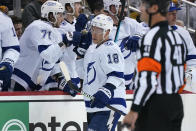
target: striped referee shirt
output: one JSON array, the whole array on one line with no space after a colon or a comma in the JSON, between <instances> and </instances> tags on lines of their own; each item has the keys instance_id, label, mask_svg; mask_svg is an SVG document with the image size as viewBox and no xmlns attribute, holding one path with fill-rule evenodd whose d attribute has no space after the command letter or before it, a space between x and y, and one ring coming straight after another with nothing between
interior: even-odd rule
<instances>
[{"instance_id":1,"label":"striped referee shirt","mask_svg":"<svg viewBox=\"0 0 196 131\"><path fill-rule=\"evenodd\" d=\"M163 21L158 23L152 27L150 31L142 38L139 51L137 53L138 60L137 67L137 72L135 80L136 88L134 95L134 100L131 109L132 110L137 112L140 111L141 107L145 105L146 101L150 98L152 94L176 94L183 85L184 87L185 69L185 64L187 52L187 48L184 40L182 36L181 36L176 32L170 29L167 21Z\"/></svg>"}]
</instances>

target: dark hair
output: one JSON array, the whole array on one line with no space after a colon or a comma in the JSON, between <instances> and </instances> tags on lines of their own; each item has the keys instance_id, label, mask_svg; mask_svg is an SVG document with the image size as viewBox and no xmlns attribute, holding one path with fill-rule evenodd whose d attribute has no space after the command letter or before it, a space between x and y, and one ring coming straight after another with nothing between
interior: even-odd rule
<instances>
[{"instance_id":1,"label":"dark hair","mask_svg":"<svg viewBox=\"0 0 196 131\"><path fill-rule=\"evenodd\" d=\"M103 0L86 0L91 11L94 12L96 10L97 11L101 11L104 7L104 5Z\"/></svg>"},{"instance_id":2,"label":"dark hair","mask_svg":"<svg viewBox=\"0 0 196 131\"><path fill-rule=\"evenodd\" d=\"M20 17L15 16L11 16L11 17L13 24L22 24L22 19L18 18Z\"/></svg>"},{"instance_id":3,"label":"dark hair","mask_svg":"<svg viewBox=\"0 0 196 131\"><path fill-rule=\"evenodd\" d=\"M148 4L149 8L150 7L154 5L158 5L159 8L158 11L161 15L166 16L166 15L168 11L171 0L142 0L142 2Z\"/></svg>"}]
</instances>

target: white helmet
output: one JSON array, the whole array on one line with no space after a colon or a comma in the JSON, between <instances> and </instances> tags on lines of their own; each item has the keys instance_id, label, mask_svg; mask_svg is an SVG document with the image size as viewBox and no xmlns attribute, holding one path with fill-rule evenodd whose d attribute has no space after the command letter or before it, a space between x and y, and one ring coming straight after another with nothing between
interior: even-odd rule
<instances>
[{"instance_id":1,"label":"white helmet","mask_svg":"<svg viewBox=\"0 0 196 131\"><path fill-rule=\"evenodd\" d=\"M108 11L109 13L113 15L117 15L119 8L119 7L121 4L120 0L103 0L104 2L104 10ZM111 4L112 5L115 5L116 9L116 14L113 14L110 9Z\"/></svg>"},{"instance_id":2,"label":"white helmet","mask_svg":"<svg viewBox=\"0 0 196 131\"><path fill-rule=\"evenodd\" d=\"M97 16L92 20L92 26L98 27L104 30L105 33L108 29L109 30L111 31L113 28L113 21L111 17L103 14L101 14Z\"/></svg>"},{"instance_id":3,"label":"white helmet","mask_svg":"<svg viewBox=\"0 0 196 131\"><path fill-rule=\"evenodd\" d=\"M63 13L64 12L64 8L61 3L54 1L46 1L41 7L41 17L43 18L47 18L45 19L49 20L48 17L49 13L52 12L54 17L55 17L55 20L57 20L57 14L59 13Z\"/></svg>"},{"instance_id":4,"label":"white helmet","mask_svg":"<svg viewBox=\"0 0 196 131\"><path fill-rule=\"evenodd\" d=\"M82 2L82 0L56 0L63 5L65 8L65 4L69 3L73 10L73 14L72 12L73 15L75 11L74 7L74 4L77 2Z\"/></svg>"}]
</instances>

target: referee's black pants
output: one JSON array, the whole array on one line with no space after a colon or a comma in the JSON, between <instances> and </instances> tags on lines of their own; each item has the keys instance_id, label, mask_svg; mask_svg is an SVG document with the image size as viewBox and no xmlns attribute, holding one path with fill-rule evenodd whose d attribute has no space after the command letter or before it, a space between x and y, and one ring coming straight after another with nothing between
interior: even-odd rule
<instances>
[{"instance_id":1,"label":"referee's black pants","mask_svg":"<svg viewBox=\"0 0 196 131\"><path fill-rule=\"evenodd\" d=\"M175 94L169 95L165 94L163 95L159 95L153 94L147 102L145 106L144 106L139 114L138 120L136 122L136 127L134 131L181 131L181 127L182 121L184 114L183 109L183 105L181 97L179 94Z\"/></svg>"}]
</instances>

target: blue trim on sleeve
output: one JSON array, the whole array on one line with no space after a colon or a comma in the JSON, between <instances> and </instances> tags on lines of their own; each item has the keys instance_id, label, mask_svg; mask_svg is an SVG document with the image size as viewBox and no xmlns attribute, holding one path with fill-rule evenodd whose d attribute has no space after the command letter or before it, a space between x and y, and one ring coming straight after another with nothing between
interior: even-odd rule
<instances>
[{"instance_id":1,"label":"blue trim on sleeve","mask_svg":"<svg viewBox=\"0 0 196 131\"><path fill-rule=\"evenodd\" d=\"M127 107L126 104L125 99L121 98L112 98L111 100L110 98L109 105L121 105L125 107L126 108ZM91 102L89 101L85 101L85 106L89 108L91 108L90 105Z\"/></svg>"},{"instance_id":2,"label":"blue trim on sleeve","mask_svg":"<svg viewBox=\"0 0 196 131\"><path fill-rule=\"evenodd\" d=\"M55 63L58 64L60 63L60 59Z\"/></svg>"},{"instance_id":3,"label":"blue trim on sleeve","mask_svg":"<svg viewBox=\"0 0 196 131\"><path fill-rule=\"evenodd\" d=\"M124 75L125 82L126 81L128 81L132 79L134 75L134 73L126 75Z\"/></svg>"},{"instance_id":4,"label":"blue trim on sleeve","mask_svg":"<svg viewBox=\"0 0 196 131\"><path fill-rule=\"evenodd\" d=\"M27 74L16 68L14 68L14 70L13 74L14 74L20 78L25 81L32 90L36 89L37 86L31 79Z\"/></svg>"},{"instance_id":5,"label":"blue trim on sleeve","mask_svg":"<svg viewBox=\"0 0 196 131\"><path fill-rule=\"evenodd\" d=\"M127 107L126 104L126 103L125 99L121 98L112 98L109 102L110 106L111 105L115 104L122 105L125 107Z\"/></svg>"},{"instance_id":6,"label":"blue trim on sleeve","mask_svg":"<svg viewBox=\"0 0 196 131\"><path fill-rule=\"evenodd\" d=\"M71 82L72 80L75 84L79 84L80 82L80 78L78 77L76 78L71 78Z\"/></svg>"},{"instance_id":7,"label":"blue trim on sleeve","mask_svg":"<svg viewBox=\"0 0 196 131\"><path fill-rule=\"evenodd\" d=\"M3 54L6 50L10 49L13 49L19 52L20 52L20 47L18 46L9 46L7 47L2 47L2 52Z\"/></svg>"},{"instance_id":8,"label":"blue trim on sleeve","mask_svg":"<svg viewBox=\"0 0 196 131\"><path fill-rule=\"evenodd\" d=\"M47 71L51 71L53 68L48 69L46 68L41 68L42 70Z\"/></svg>"},{"instance_id":9,"label":"blue trim on sleeve","mask_svg":"<svg viewBox=\"0 0 196 131\"><path fill-rule=\"evenodd\" d=\"M53 67L49 69L43 67L40 69L46 71L50 71L54 68Z\"/></svg>"},{"instance_id":10,"label":"blue trim on sleeve","mask_svg":"<svg viewBox=\"0 0 196 131\"><path fill-rule=\"evenodd\" d=\"M52 83L56 82L54 79L53 80L51 76L49 76L45 84Z\"/></svg>"},{"instance_id":11,"label":"blue trim on sleeve","mask_svg":"<svg viewBox=\"0 0 196 131\"><path fill-rule=\"evenodd\" d=\"M42 66L43 67L39 68L45 71L50 71L55 67L53 66L54 67L47 69L49 68L44 68L44 64L51 64L47 61L43 60L42 62Z\"/></svg>"},{"instance_id":12,"label":"blue trim on sleeve","mask_svg":"<svg viewBox=\"0 0 196 131\"><path fill-rule=\"evenodd\" d=\"M39 45L38 48L39 53L40 53L48 48L50 45Z\"/></svg>"},{"instance_id":13,"label":"blue trim on sleeve","mask_svg":"<svg viewBox=\"0 0 196 131\"><path fill-rule=\"evenodd\" d=\"M187 55L186 61L193 59L196 59L196 55Z\"/></svg>"},{"instance_id":14,"label":"blue trim on sleeve","mask_svg":"<svg viewBox=\"0 0 196 131\"><path fill-rule=\"evenodd\" d=\"M126 59L132 54L131 51L130 51L128 55L123 58Z\"/></svg>"},{"instance_id":15,"label":"blue trim on sleeve","mask_svg":"<svg viewBox=\"0 0 196 131\"><path fill-rule=\"evenodd\" d=\"M107 77L113 76L124 79L124 73L122 72L118 72L114 71L112 72L108 74L107 73Z\"/></svg>"}]
</instances>

